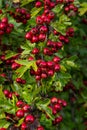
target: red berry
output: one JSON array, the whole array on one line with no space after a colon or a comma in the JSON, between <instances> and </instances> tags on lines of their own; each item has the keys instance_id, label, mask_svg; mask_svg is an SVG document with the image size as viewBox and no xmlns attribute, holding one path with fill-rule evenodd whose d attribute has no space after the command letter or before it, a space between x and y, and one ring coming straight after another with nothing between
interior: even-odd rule
<instances>
[{"instance_id":1,"label":"red berry","mask_svg":"<svg viewBox=\"0 0 87 130\"><path fill-rule=\"evenodd\" d=\"M67 106L67 102L63 100L62 101L62 106L65 107Z\"/></svg>"},{"instance_id":2,"label":"red berry","mask_svg":"<svg viewBox=\"0 0 87 130\"><path fill-rule=\"evenodd\" d=\"M31 42L33 43L37 43L39 40L38 36L32 36L32 38Z\"/></svg>"},{"instance_id":3,"label":"red berry","mask_svg":"<svg viewBox=\"0 0 87 130\"><path fill-rule=\"evenodd\" d=\"M49 75L47 76L53 76L54 75L54 71L53 70L49 70L47 74Z\"/></svg>"},{"instance_id":4,"label":"red berry","mask_svg":"<svg viewBox=\"0 0 87 130\"><path fill-rule=\"evenodd\" d=\"M42 73L41 76L42 80L43 79L47 78L47 74L46 73Z\"/></svg>"},{"instance_id":5,"label":"red berry","mask_svg":"<svg viewBox=\"0 0 87 130\"><path fill-rule=\"evenodd\" d=\"M16 114L17 117L20 118L24 117L24 111L21 109L17 111Z\"/></svg>"},{"instance_id":6,"label":"red berry","mask_svg":"<svg viewBox=\"0 0 87 130\"><path fill-rule=\"evenodd\" d=\"M23 108L24 112L29 112L29 111L31 107L30 106L26 104L26 106L25 104Z\"/></svg>"},{"instance_id":7,"label":"red berry","mask_svg":"<svg viewBox=\"0 0 87 130\"><path fill-rule=\"evenodd\" d=\"M7 26L6 23L0 23L0 28L1 30L5 30Z\"/></svg>"},{"instance_id":8,"label":"red berry","mask_svg":"<svg viewBox=\"0 0 87 130\"><path fill-rule=\"evenodd\" d=\"M56 97L52 97L51 100L52 105L53 104L58 102L56 101L58 101Z\"/></svg>"},{"instance_id":9,"label":"red berry","mask_svg":"<svg viewBox=\"0 0 87 130\"><path fill-rule=\"evenodd\" d=\"M43 24L43 20L41 16L37 16L36 21L37 24Z\"/></svg>"},{"instance_id":10,"label":"red berry","mask_svg":"<svg viewBox=\"0 0 87 130\"><path fill-rule=\"evenodd\" d=\"M50 52L49 48L44 48L43 53L46 55L48 55Z\"/></svg>"},{"instance_id":11,"label":"red berry","mask_svg":"<svg viewBox=\"0 0 87 130\"><path fill-rule=\"evenodd\" d=\"M26 16L26 20L30 19L30 17L31 17L29 13L27 13Z\"/></svg>"},{"instance_id":12,"label":"red berry","mask_svg":"<svg viewBox=\"0 0 87 130\"><path fill-rule=\"evenodd\" d=\"M32 51L32 54L38 54L39 53L39 49L38 48L34 48Z\"/></svg>"},{"instance_id":13,"label":"red berry","mask_svg":"<svg viewBox=\"0 0 87 130\"><path fill-rule=\"evenodd\" d=\"M20 13L24 15L25 13L26 15L26 9L22 8Z\"/></svg>"},{"instance_id":14,"label":"red berry","mask_svg":"<svg viewBox=\"0 0 87 130\"><path fill-rule=\"evenodd\" d=\"M48 30L46 26L41 26L40 31L40 33L47 33Z\"/></svg>"},{"instance_id":15,"label":"red berry","mask_svg":"<svg viewBox=\"0 0 87 130\"><path fill-rule=\"evenodd\" d=\"M7 98L10 92L9 91L9 90L4 90L4 94Z\"/></svg>"},{"instance_id":16,"label":"red berry","mask_svg":"<svg viewBox=\"0 0 87 130\"><path fill-rule=\"evenodd\" d=\"M49 12L48 17L48 18L52 20L52 18L53 20L55 16L54 12Z\"/></svg>"},{"instance_id":17,"label":"red berry","mask_svg":"<svg viewBox=\"0 0 87 130\"><path fill-rule=\"evenodd\" d=\"M16 105L18 108L22 108L24 106L24 102L20 100L18 101L17 101Z\"/></svg>"},{"instance_id":18,"label":"red berry","mask_svg":"<svg viewBox=\"0 0 87 130\"><path fill-rule=\"evenodd\" d=\"M26 130L27 129L27 125L24 121L21 125L21 130Z\"/></svg>"},{"instance_id":19,"label":"red berry","mask_svg":"<svg viewBox=\"0 0 87 130\"><path fill-rule=\"evenodd\" d=\"M47 41L47 46L50 47L52 46L53 42L50 40Z\"/></svg>"},{"instance_id":20,"label":"red berry","mask_svg":"<svg viewBox=\"0 0 87 130\"><path fill-rule=\"evenodd\" d=\"M33 35L29 32L27 32L25 36L25 37L27 40L31 40L32 36Z\"/></svg>"},{"instance_id":21,"label":"red berry","mask_svg":"<svg viewBox=\"0 0 87 130\"><path fill-rule=\"evenodd\" d=\"M57 114L57 110L53 108L52 110L52 114L55 115Z\"/></svg>"},{"instance_id":22,"label":"red berry","mask_svg":"<svg viewBox=\"0 0 87 130\"><path fill-rule=\"evenodd\" d=\"M60 70L60 65L59 64L55 64L54 69L56 72Z\"/></svg>"},{"instance_id":23,"label":"red berry","mask_svg":"<svg viewBox=\"0 0 87 130\"><path fill-rule=\"evenodd\" d=\"M63 46L62 42L57 42L57 46L59 49Z\"/></svg>"},{"instance_id":24,"label":"red berry","mask_svg":"<svg viewBox=\"0 0 87 130\"><path fill-rule=\"evenodd\" d=\"M56 56L53 58L53 62L57 63L61 60L60 57Z\"/></svg>"},{"instance_id":25,"label":"red berry","mask_svg":"<svg viewBox=\"0 0 87 130\"><path fill-rule=\"evenodd\" d=\"M40 75L36 75L35 78L38 82L39 81L41 80L41 76Z\"/></svg>"},{"instance_id":26,"label":"red berry","mask_svg":"<svg viewBox=\"0 0 87 130\"><path fill-rule=\"evenodd\" d=\"M36 130L44 130L44 127L40 126L38 126Z\"/></svg>"},{"instance_id":27,"label":"red berry","mask_svg":"<svg viewBox=\"0 0 87 130\"><path fill-rule=\"evenodd\" d=\"M8 130L5 128L0 128L0 130Z\"/></svg>"},{"instance_id":28,"label":"red berry","mask_svg":"<svg viewBox=\"0 0 87 130\"><path fill-rule=\"evenodd\" d=\"M11 64L13 65L10 67L14 70L20 67L20 64L19 64L15 62Z\"/></svg>"},{"instance_id":29,"label":"red berry","mask_svg":"<svg viewBox=\"0 0 87 130\"><path fill-rule=\"evenodd\" d=\"M31 56L27 59L30 61L34 60L34 57Z\"/></svg>"},{"instance_id":30,"label":"red berry","mask_svg":"<svg viewBox=\"0 0 87 130\"><path fill-rule=\"evenodd\" d=\"M58 99L58 104L62 104L62 100L60 99Z\"/></svg>"},{"instance_id":31,"label":"red berry","mask_svg":"<svg viewBox=\"0 0 87 130\"><path fill-rule=\"evenodd\" d=\"M32 28L30 32L31 32L32 35L34 35L38 33L38 29L35 27L33 28Z\"/></svg>"},{"instance_id":32,"label":"red berry","mask_svg":"<svg viewBox=\"0 0 87 130\"><path fill-rule=\"evenodd\" d=\"M46 38L46 35L44 34L39 34L39 39L42 43Z\"/></svg>"},{"instance_id":33,"label":"red berry","mask_svg":"<svg viewBox=\"0 0 87 130\"><path fill-rule=\"evenodd\" d=\"M30 124L34 122L35 121L35 117L32 115L27 115L25 118L25 122L27 123L31 123Z\"/></svg>"},{"instance_id":34,"label":"red berry","mask_svg":"<svg viewBox=\"0 0 87 130\"><path fill-rule=\"evenodd\" d=\"M50 22L50 18L46 16L43 18L43 21L47 24L51 23Z\"/></svg>"},{"instance_id":35,"label":"red berry","mask_svg":"<svg viewBox=\"0 0 87 130\"><path fill-rule=\"evenodd\" d=\"M0 21L7 24L8 23L8 19L9 18L5 17Z\"/></svg>"},{"instance_id":36,"label":"red berry","mask_svg":"<svg viewBox=\"0 0 87 130\"><path fill-rule=\"evenodd\" d=\"M39 65L41 67L47 67L47 62L43 61L41 61Z\"/></svg>"},{"instance_id":37,"label":"red berry","mask_svg":"<svg viewBox=\"0 0 87 130\"><path fill-rule=\"evenodd\" d=\"M57 111L60 111L62 108L60 104L55 104L54 107Z\"/></svg>"},{"instance_id":38,"label":"red berry","mask_svg":"<svg viewBox=\"0 0 87 130\"><path fill-rule=\"evenodd\" d=\"M10 98L12 98L12 94L14 93L10 92L8 96L8 98L12 99Z\"/></svg>"},{"instance_id":39,"label":"red berry","mask_svg":"<svg viewBox=\"0 0 87 130\"><path fill-rule=\"evenodd\" d=\"M35 7L38 8L42 6L42 2L41 1L37 1L35 4Z\"/></svg>"},{"instance_id":40,"label":"red berry","mask_svg":"<svg viewBox=\"0 0 87 130\"><path fill-rule=\"evenodd\" d=\"M54 62L52 61L48 61L47 64L48 68L53 68L54 64Z\"/></svg>"}]
</instances>

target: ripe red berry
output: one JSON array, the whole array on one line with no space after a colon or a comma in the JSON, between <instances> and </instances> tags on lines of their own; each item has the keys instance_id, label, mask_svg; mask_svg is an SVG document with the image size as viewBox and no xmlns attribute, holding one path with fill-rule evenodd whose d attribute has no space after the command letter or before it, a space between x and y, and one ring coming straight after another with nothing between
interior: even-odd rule
<instances>
[{"instance_id":1,"label":"ripe red berry","mask_svg":"<svg viewBox=\"0 0 87 130\"><path fill-rule=\"evenodd\" d=\"M48 18L52 20L52 18L53 20L55 16L54 12L49 12L48 17Z\"/></svg>"},{"instance_id":2,"label":"ripe red berry","mask_svg":"<svg viewBox=\"0 0 87 130\"><path fill-rule=\"evenodd\" d=\"M47 74L49 75L47 76L53 76L54 75L54 71L53 70L49 70Z\"/></svg>"},{"instance_id":3,"label":"ripe red berry","mask_svg":"<svg viewBox=\"0 0 87 130\"><path fill-rule=\"evenodd\" d=\"M8 23L8 19L9 18L5 17L1 20L2 23L6 23L7 24Z\"/></svg>"},{"instance_id":4,"label":"ripe red berry","mask_svg":"<svg viewBox=\"0 0 87 130\"><path fill-rule=\"evenodd\" d=\"M59 64L55 64L54 69L56 72L60 70L60 65Z\"/></svg>"},{"instance_id":5,"label":"ripe red berry","mask_svg":"<svg viewBox=\"0 0 87 130\"><path fill-rule=\"evenodd\" d=\"M43 20L41 16L37 16L36 21L37 24L43 24Z\"/></svg>"},{"instance_id":6,"label":"ripe red berry","mask_svg":"<svg viewBox=\"0 0 87 130\"><path fill-rule=\"evenodd\" d=\"M22 8L20 13L22 14L26 14L26 9Z\"/></svg>"},{"instance_id":7,"label":"ripe red berry","mask_svg":"<svg viewBox=\"0 0 87 130\"><path fill-rule=\"evenodd\" d=\"M25 37L27 40L31 40L32 36L33 35L29 32L27 32L25 36Z\"/></svg>"},{"instance_id":8,"label":"ripe red berry","mask_svg":"<svg viewBox=\"0 0 87 130\"><path fill-rule=\"evenodd\" d=\"M30 32L31 32L32 35L34 35L38 33L38 29L35 27L33 28L32 28Z\"/></svg>"},{"instance_id":9,"label":"ripe red berry","mask_svg":"<svg viewBox=\"0 0 87 130\"><path fill-rule=\"evenodd\" d=\"M62 100L62 106L65 107L67 106L67 102L64 100Z\"/></svg>"},{"instance_id":10,"label":"ripe red berry","mask_svg":"<svg viewBox=\"0 0 87 130\"><path fill-rule=\"evenodd\" d=\"M52 97L51 100L52 105L53 104L58 102L56 101L58 101L56 97Z\"/></svg>"},{"instance_id":11,"label":"ripe red berry","mask_svg":"<svg viewBox=\"0 0 87 130\"><path fill-rule=\"evenodd\" d=\"M0 28L1 30L5 30L7 26L6 23L0 23Z\"/></svg>"},{"instance_id":12,"label":"ripe red berry","mask_svg":"<svg viewBox=\"0 0 87 130\"><path fill-rule=\"evenodd\" d=\"M57 111L60 111L62 108L60 104L55 104L54 107Z\"/></svg>"},{"instance_id":13,"label":"ripe red berry","mask_svg":"<svg viewBox=\"0 0 87 130\"><path fill-rule=\"evenodd\" d=\"M38 54L39 53L39 49L38 48L34 48L32 51L32 54Z\"/></svg>"},{"instance_id":14,"label":"ripe red berry","mask_svg":"<svg viewBox=\"0 0 87 130\"><path fill-rule=\"evenodd\" d=\"M47 64L48 68L53 68L54 64L54 62L52 61L48 61Z\"/></svg>"},{"instance_id":15,"label":"ripe red berry","mask_svg":"<svg viewBox=\"0 0 87 130\"><path fill-rule=\"evenodd\" d=\"M10 91L5 89L4 92L3 92L6 97L8 97L8 96L10 92Z\"/></svg>"},{"instance_id":16,"label":"ripe red berry","mask_svg":"<svg viewBox=\"0 0 87 130\"><path fill-rule=\"evenodd\" d=\"M0 128L0 130L8 130L5 128Z\"/></svg>"},{"instance_id":17,"label":"ripe red berry","mask_svg":"<svg viewBox=\"0 0 87 130\"><path fill-rule=\"evenodd\" d=\"M39 41L43 42L46 38L46 34L39 34Z\"/></svg>"},{"instance_id":18,"label":"ripe red berry","mask_svg":"<svg viewBox=\"0 0 87 130\"><path fill-rule=\"evenodd\" d=\"M41 76L42 80L43 79L47 78L47 74L46 73L42 73Z\"/></svg>"},{"instance_id":19,"label":"ripe red berry","mask_svg":"<svg viewBox=\"0 0 87 130\"><path fill-rule=\"evenodd\" d=\"M47 33L48 30L46 26L41 26L40 29L40 33Z\"/></svg>"},{"instance_id":20,"label":"ripe red berry","mask_svg":"<svg viewBox=\"0 0 87 130\"><path fill-rule=\"evenodd\" d=\"M49 48L44 48L43 51L44 54L47 55L51 52L50 51Z\"/></svg>"},{"instance_id":21,"label":"ripe red berry","mask_svg":"<svg viewBox=\"0 0 87 130\"><path fill-rule=\"evenodd\" d=\"M16 105L18 108L22 108L24 106L24 102L20 100L18 101L17 101Z\"/></svg>"},{"instance_id":22,"label":"ripe red berry","mask_svg":"<svg viewBox=\"0 0 87 130\"><path fill-rule=\"evenodd\" d=\"M26 20L29 20L31 16L30 15L28 12L26 15Z\"/></svg>"},{"instance_id":23,"label":"ripe red berry","mask_svg":"<svg viewBox=\"0 0 87 130\"><path fill-rule=\"evenodd\" d=\"M19 64L15 62L11 64L13 65L10 67L14 70L20 67L20 64Z\"/></svg>"},{"instance_id":24,"label":"ripe red berry","mask_svg":"<svg viewBox=\"0 0 87 130\"><path fill-rule=\"evenodd\" d=\"M43 18L44 23L49 24L50 22L50 18L46 16Z\"/></svg>"},{"instance_id":25,"label":"ripe red berry","mask_svg":"<svg viewBox=\"0 0 87 130\"><path fill-rule=\"evenodd\" d=\"M29 111L31 107L27 104L26 105L25 104L23 108L24 112L29 112Z\"/></svg>"},{"instance_id":26,"label":"ripe red berry","mask_svg":"<svg viewBox=\"0 0 87 130\"><path fill-rule=\"evenodd\" d=\"M24 111L21 109L17 111L16 114L17 117L20 118L24 117Z\"/></svg>"},{"instance_id":27,"label":"ripe red berry","mask_svg":"<svg viewBox=\"0 0 87 130\"><path fill-rule=\"evenodd\" d=\"M8 98L12 99L10 98L12 98L12 94L14 93L10 92L8 96Z\"/></svg>"},{"instance_id":28,"label":"ripe red berry","mask_svg":"<svg viewBox=\"0 0 87 130\"><path fill-rule=\"evenodd\" d=\"M61 60L60 57L56 56L53 58L53 62L57 63Z\"/></svg>"},{"instance_id":29,"label":"ripe red berry","mask_svg":"<svg viewBox=\"0 0 87 130\"><path fill-rule=\"evenodd\" d=\"M35 117L32 115L27 115L25 118L25 122L27 123L31 123L30 124L34 122L35 121Z\"/></svg>"},{"instance_id":30,"label":"ripe red berry","mask_svg":"<svg viewBox=\"0 0 87 130\"><path fill-rule=\"evenodd\" d=\"M38 36L34 36L36 35L32 36L31 42L33 43L37 43L39 40Z\"/></svg>"},{"instance_id":31,"label":"ripe red berry","mask_svg":"<svg viewBox=\"0 0 87 130\"><path fill-rule=\"evenodd\" d=\"M42 126L38 126L36 130L44 130L44 127Z\"/></svg>"},{"instance_id":32,"label":"ripe red berry","mask_svg":"<svg viewBox=\"0 0 87 130\"><path fill-rule=\"evenodd\" d=\"M38 8L42 6L42 2L41 1L37 1L35 4L35 7Z\"/></svg>"},{"instance_id":33,"label":"ripe red berry","mask_svg":"<svg viewBox=\"0 0 87 130\"><path fill-rule=\"evenodd\" d=\"M41 67L47 67L47 62L43 61L41 61L39 65Z\"/></svg>"},{"instance_id":34,"label":"ripe red berry","mask_svg":"<svg viewBox=\"0 0 87 130\"><path fill-rule=\"evenodd\" d=\"M21 125L21 130L26 130L27 129L27 125L24 121Z\"/></svg>"},{"instance_id":35,"label":"ripe red berry","mask_svg":"<svg viewBox=\"0 0 87 130\"><path fill-rule=\"evenodd\" d=\"M38 82L39 81L41 80L41 76L40 75L36 75L35 78Z\"/></svg>"},{"instance_id":36,"label":"ripe red berry","mask_svg":"<svg viewBox=\"0 0 87 130\"><path fill-rule=\"evenodd\" d=\"M59 49L63 46L62 42L57 42L57 46Z\"/></svg>"}]
</instances>

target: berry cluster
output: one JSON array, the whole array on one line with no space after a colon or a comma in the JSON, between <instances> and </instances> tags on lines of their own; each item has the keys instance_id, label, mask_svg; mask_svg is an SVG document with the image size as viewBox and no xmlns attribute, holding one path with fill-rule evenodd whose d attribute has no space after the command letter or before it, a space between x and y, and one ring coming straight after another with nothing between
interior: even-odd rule
<instances>
[{"instance_id":1,"label":"berry cluster","mask_svg":"<svg viewBox=\"0 0 87 130\"><path fill-rule=\"evenodd\" d=\"M62 42L57 42L59 41L55 42L50 40L48 40L46 44L47 47L43 48L43 54L46 55L50 56L57 52L58 50L62 48L63 45Z\"/></svg>"},{"instance_id":2,"label":"berry cluster","mask_svg":"<svg viewBox=\"0 0 87 130\"><path fill-rule=\"evenodd\" d=\"M37 60L36 63L38 67L37 71L35 71L32 69L30 70L30 74L33 75L35 75L35 77L37 81L43 79L44 79L48 77L53 76L56 71L57 73L60 69L60 63L59 65L60 58L56 56L55 56L52 61L51 61Z\"/></svg>"},{"instance_id":3,"label":"berry cluster","mask_svg":"<svg viewBox=\"0 0 87 130\"><path fill-rule=\"evenodd\" d=\"M21 78L16 78L16 82L20 84L25 84L26 82L26 80Z\"/></svg>"},{"instance_id":4,"label":"berry cluster","mask_svg":"<svg viewBox=\"0 0 87 130\"><path fill-rule=\"evenodd\" d=\"M26 39L31 41L31 43L34 43L41 42L45 41L46 37L46 32L47 34L48 29L46 25L41 25L43 26L38 26L33 28L28 32L27 32L25 37Z\"/></svg>"},{"instance_id":5,"label":"berry cluster","mask_svg":"<svg viewBox=\"0 0 87 130\"><path fill-rule=\"evenodd\" d=\"M8 23L8 19L9 18L5 17L1 19L3 20L0 21L0 35L9 34L11 33L14 27L15 26L11 23Z\"/></svg>"},{"instance_id":6,"label":"berry cluster","mask_svg":"<svg viewBox=\"0 0 87 130\"><path fill-rule=\"evenodd\" d=\"M9 13L15 20L16 18L16 22L20 23L21 22L24 24L28 23L27 22L27 20L29 20L31 16L30 17L30 12L29 14L25 8L16 8L15 13L13 12L9 12Z\"/></svg>"},{"instance_id":7,"label":"berry cluster","mask_svg":"<svg viewBox=\"0 0 87 130\"><path fill-rule=\"evenodd\" d=\"M58 50L62 48L64 42L65 44L69 43L69 37L73 37L74 35L74 29L72 28L71 27L66 30L66 35L62 35L61 33L56 31L56 30L51 28L50 26L50 22L55 18L55 14L50 10L53 8L58 4L60 3L58 1L54 2L52 2L49 0L44 0L44 11L41 16L37 16L36 19L36 23L37 25L30 30L30 31L26 33L25 37L26 39L31 41L31 43L35 43L44 42L43 44L45 44L45 47L44 47L40 50L40 48L36 47L34 48L33 49L31 52L37 59L36 63L38 68L36 72L32 69L30 70L30 74L35 76L35 77L37 81L48 77L51 76L53 76L56 71L57 73L60 69L60 63L59 65L60 58L56 56L54 56L54 57L51 61L47 61L43 58L44 59L40 58L38 60L38 56L40 53L41 50L42 51L42 55L45 56L45 55L50 56L54 55L54 53L58 52ZM58 41L53 41L49 39L49 35L52 33L57 36L58 36ZM36 5L38 7L42 5L42 2L38 1L37 0ZM64 2L66 3L70 3L74 1L67 1L69 2ZM37 44L35 45L37 46Z\"/></svg>"},{"instance_id":8,"label":"berry cluster","mask_svg":"<svg viewBox=\"0 0 87 130\"><path fill-rule=\"evenodd\" d=\"M3 92L6 97L7 98L12 99L12 95L16 95L14 96L19 97L19 94L15 92L10 92L9 90L5 89Z\"/></svg>"},{"instance_id":9,"label":"berry cluster","mask_svg":"<svg viewBox=\"0 0 87 130\"><path fill-rule=\"evenodd\" d=\"M71 11L77 12L78 10L78 8L74 5L73 1L74 3L74 0L65 0L65 4L64 9L65 13L69 13Z\"/></svg>"},{"instance_id":10,"label":"berry cluster","mask_svg":"<svg viewBox=\"0 0 87 130\"><path fill-rule=\"evenodd\" d=\"M51 100L50 106L49 106L52 110L52 114L56 116L54 120L53 121L53 125L56 125L60 123L63 119L64 118L60 115L61 116L56 115L62 110L62 107L66 107L67 106L67 102L65 100L59 99L55 97L52 97Z\"/></svg>"}]
</instances>

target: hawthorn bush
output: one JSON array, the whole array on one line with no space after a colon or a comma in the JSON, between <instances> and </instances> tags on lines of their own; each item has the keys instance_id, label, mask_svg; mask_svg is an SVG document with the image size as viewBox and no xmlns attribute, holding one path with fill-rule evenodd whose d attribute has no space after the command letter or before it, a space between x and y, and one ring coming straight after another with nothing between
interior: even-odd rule
<instances>
[{"instance_id":1,"label":"hawthorn bush","mask_svg":"<svg viewBox=\"0 0 87 130\"><path fill-rule=\"evenodd\" d=\"M0 130L87 130L87 65L87 28L87 4L86 0L22 0L7 0L9 1L0 0Z\"/></svg>"}]
</instances>

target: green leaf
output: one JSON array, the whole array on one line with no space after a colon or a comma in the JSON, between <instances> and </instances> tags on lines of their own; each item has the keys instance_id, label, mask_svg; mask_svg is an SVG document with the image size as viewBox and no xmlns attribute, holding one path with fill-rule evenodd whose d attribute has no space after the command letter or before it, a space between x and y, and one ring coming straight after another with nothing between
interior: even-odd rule
<instances>
[{"instance_id":1,"label":"green leaf","mask_svg":"<svg viewBox=\"0 0 87 130\"><path fill-rule=\"evenodd\" d=\"M59 4L52 9L54 13L58 14L63 8L65 6L62 4L63 5Z\"/></svg>"},{"instance_id":2,"label":"green leaf","mask_svg":"<svg viewBox=\"0 0 87 130\"><path fill-rule=\"evenodd\" d=\"M51 26L56 30L62 34L65 35L66 31L66 28L72 24L70 20L71 19L67 17L69 16L67 16L64 14L60 16L58 21L57 19L56 21L51 23Z\"/></svg>"},{"instance_id":3,"label":"green leaf","mask_svg":"<svg viewBox=\"0 0 87 130\"><path fill-rule=\"evenodd\" d=\"M60 81L58 82L60 86L61 88L61 86L65 86L70 80L71 79L71 75L68 73L59 73L56 78L56 80Z\"/></svg>"},{"instance_id":4,"label":"green leaf","mask_svg":"<svg viewBox=\"0 0 87 130\"><path fill-rule=\"evenodd\" d=\"M33 9L32 7L31 14L31 18L35 17L43 8L43 7L38 8L34 7Z\"/></svg>"},{"instance_id":5,"label":"green leaf","mask_svg":"<svg viewBox=\"0 0 87 130\"><path fill-rule=\"evenodd\" d=\"M6 60L16 55L17 55L17 53L12 51L8 50L5 58Z\"/></svg>"},{"instance_id":6,"label":"green leaf","mask_svg":"<svg viewBox=\"0 0 87 130\"><path fill-rule=\"evenodd\" d=\"M14 92L16 92L20 95L22 95L22 89L20 85L15 81L14 80L12 88Z\"/></svg>"},{"instance_id":7,"label":"green leaf","mask_svg":"<svg viewBox=\"0 0 87 130\"><path fill-rule=\"evenodd\" d=\"M16 70L17 74L18 77L22 77L24 74L28 69L28 67L26 66L22 66Z\"/></svg>"},{"instance_id":8,"label":"green leaf","mask_svg":"<svg viewBox=\"0 0 87 130\"><path fill-rule=\"evenodd\" d=\"M50 104L50 100L48 99L43 100L41 102L41 100L36 104L38 109L44 112L45 112L53 121L54 117L52 114L52 110L47 106Z\"/></svg>"},{"instance_id":9,"label":"green leaf","mask_svg":"<svg viewBox=\"0 0 87 130\"><path fill-rule=\"evenodd\" d=\"M84 15L87 11L87 2L84 2L80 4L81 7L79 9L79 14L80 16Z\"/></svg>"},{"instance_id":10,"label":"green leaf","mask_svg":"<svg viewBox=\"0 0 87 130\"><path fill-rule=\"evenodd\" d=\"M16 73L18 73L18 77L22 77L26 71L32 67L35 71L37 70L37 66L35 61L21 60L16 60L16 62L22 65L24 66L22 66L16 70Z\"/></svg>"},{"instance_id":11,"label":"green leaf","mask_svg":"<svg viewBox=\"0 0 87 130\"><path fill-rule=\"evenodd\" d=\"M0 122L0 128L8 128L10 124L11 123L5 120L6 119L1 119Z\"/></svg>"},{"instance_id":12,"label":"green leaf","mask_svg":"<svg viewBox=\"0 0 87 130\"><path fill-rule=\"evenodd\" d=\"M22 0L22 2L21 6L24 6L36 0Z\"/></svg>"}]
</instances>

